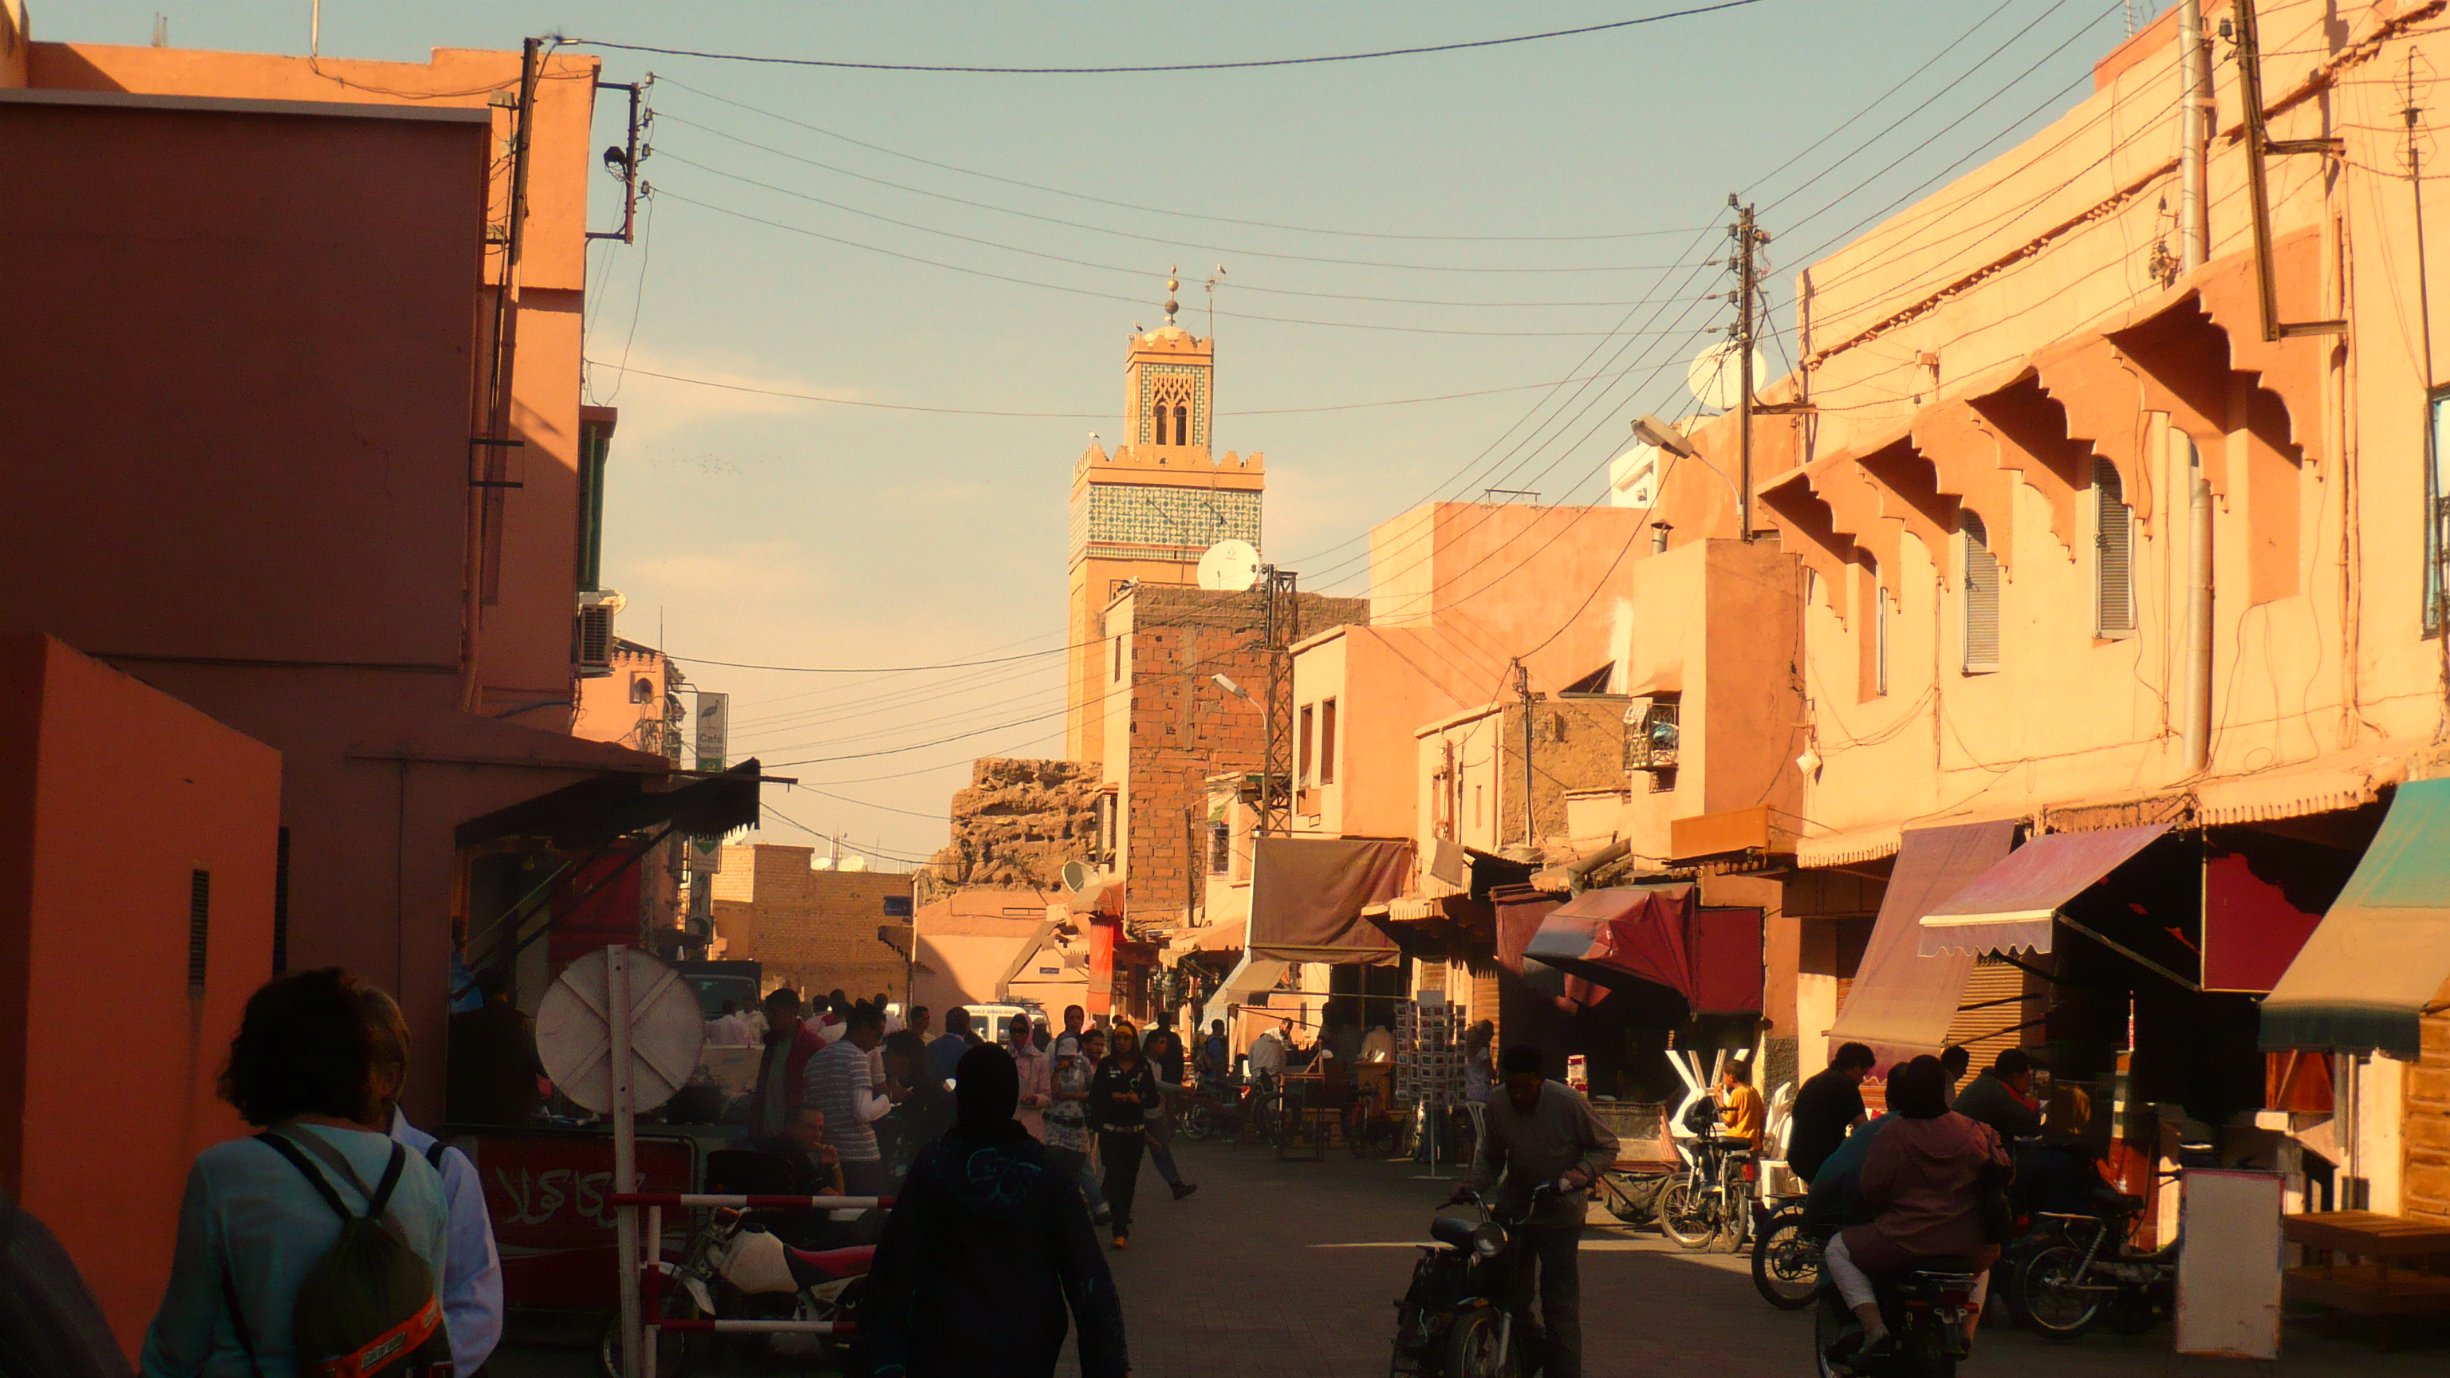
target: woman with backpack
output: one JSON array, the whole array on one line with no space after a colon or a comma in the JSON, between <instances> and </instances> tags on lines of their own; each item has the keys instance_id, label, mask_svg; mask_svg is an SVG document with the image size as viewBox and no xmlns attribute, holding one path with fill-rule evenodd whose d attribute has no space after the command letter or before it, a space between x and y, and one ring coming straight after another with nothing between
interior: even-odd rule
<instances>
[{"instance_id":1,"label":"woman with backpack","mask_svg":"<svg viewBox=\"0 0 2450 1378\"><path fill-rule=\"evenodd\" d=\"M374 1378L443 1378L453 1367L437 1282L445 1275L447 1222L441 1178L432 1165L388 1136L374 1043L354 981L335 967L277 978L250 997L221 1080L221 1092L262 1135L217 1144L199 1154L187 1183L170 1281L141 1353L144 1378L293 1378L339 1360Z\"/></svg>"}]
</instances>

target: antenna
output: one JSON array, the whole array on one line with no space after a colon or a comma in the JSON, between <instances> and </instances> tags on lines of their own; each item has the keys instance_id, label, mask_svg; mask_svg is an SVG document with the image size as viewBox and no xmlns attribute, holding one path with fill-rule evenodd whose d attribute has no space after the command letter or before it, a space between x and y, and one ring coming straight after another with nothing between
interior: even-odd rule
<instances>
[{"instance_id":1,"label":"antenna","mask_svg":"<svg viewBox=\"0 0 2450 1378\"><path fill-rule=\"evenodd\" d=\"M1197 574L1199 588L1212 591L1246 591L1257 582L1261 571L1260 552L1246 540L1228 539L1210 546L1200 558Z\"/></svg>"}]
</instances>

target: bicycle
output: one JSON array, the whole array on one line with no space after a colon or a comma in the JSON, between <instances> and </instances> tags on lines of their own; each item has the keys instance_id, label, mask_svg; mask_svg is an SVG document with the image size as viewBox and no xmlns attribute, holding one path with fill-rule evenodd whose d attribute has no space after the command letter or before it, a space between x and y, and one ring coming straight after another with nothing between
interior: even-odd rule
<instances>
[{"instance_id":1,"label":"bicycle","mask_svg":"<svg viewBox=\"0 0 2450 1378\"><path fill-rule=\"evenodd\" d=\"M1662 1233L1683 1248L1698 1251L1715 1245L1724 1253L1740 1252L1750 1237L1754 1167L1750 1153L1715 1135L1696 1138L1690 1146L1679 1145L1688 1160L1685 1171L1662 1187L1655 1208Z\"/></svg>"}]
</instances>

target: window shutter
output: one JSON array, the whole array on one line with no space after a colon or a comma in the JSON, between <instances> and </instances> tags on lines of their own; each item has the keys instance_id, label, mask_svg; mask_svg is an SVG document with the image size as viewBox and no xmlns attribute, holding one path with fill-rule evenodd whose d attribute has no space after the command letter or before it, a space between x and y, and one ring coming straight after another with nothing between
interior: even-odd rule
<instances>
[{"instance_id":1,"label":"window shutter","mask_svg":"<svg viewBox=\"0 0 2450 1378\"><path fill-rule=\"evenodd\" d=\"M2103 636L2120 636L2134 632L2136 623L2132 584L2132 512L2123 499L2123 483L2117 468L2104 459L2094 459L2093 488L2096 499L2096 631Z\"/></svg>"},{"instance_id":2,"label":"window shutter","mask_svg":"<svg viewBox=\"0 0 2450 1378\"><path fill-rule=\"evenodd\" d=\"M1964 628L1963 667L1967 673L1996 671L1999 661L2000 574L1996 558L1987 547L1987 534L1979 517L1968 511L1959 516L1964 549L1963 572Z\"/></svg>"}]
</instances>

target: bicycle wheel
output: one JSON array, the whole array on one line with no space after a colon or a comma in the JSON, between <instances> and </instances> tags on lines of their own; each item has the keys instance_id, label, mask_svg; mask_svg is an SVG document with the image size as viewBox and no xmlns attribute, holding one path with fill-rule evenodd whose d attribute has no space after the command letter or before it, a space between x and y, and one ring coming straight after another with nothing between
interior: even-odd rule
<instances>
[{"instance_id":1,"label":"bicycle wheel","mask_svg":"<svg viewBox=\"0 0 2450 1378\"><path fill-rule=\"evenodd\" d=\"M659 1329L652 1332L655 1354L656 1371L660 1378L685 1378L704 1353L712 1336L701 1333L686 1333ZM601 1337L599 1356L605 1378L624 1378L620 1362L621 1322L617 1310L607 1321ZM695 1319L701 1314L687 1290L676 1285L665 1295L660 1314L664 1319Z\"/></svg>"},{"instance_id":2,"label":"bicycle wheel","mask_svg":"<svg viewBox=\"0 0 2450 1378\"><path fill-rule=\"evenodd\" d=\"M1755 1287L1767 1302L1780 1310L1797 1311L1811 1304L1819 1288L1823 1242L1817 1233L1806 1228L1804 1210L1797 1205L1779 1209L1765 1222L1752 1247L1752 1274Z\"/></svg>"},{"instance_id":3,"label":"bicycle wheel","mask_svg":"<svg viewBox=\"0 0 2450 1378\"><path fill-rule=\"evenodd\" d=\"M2044 1248L2030 1255L2014 1277L2019 1311L2029 1328L2046 1339L2063 1342L2080 1338L2099 1317L2102 1308L2100 1294L2084 1290L2084 1252L2065 1243Z\"/></svg>"},{"instance_id":4,"label":"bicycle wheel","mask_svg":"<svg viewBox=\"0 0 2450 1378\"><path fill-rule=\"evenodd\" d=\"M1711 1198L1696 1190L1690 1178L1686 1177L1672 1181L1662 1189L1657 1201L1657 1216L1662 1233L1681 1247L1690 1250L1700 1250L1708 1246L1719 1230Z\"/></svg>"},{"instance_id":5,"label":"bicycle wheel","mask_svg":"<svg viewBox=\"0 0 2450 1378\"><path fill-rule=\"evenodd\" d=\"M1711 1244L1716 1252L1733 1255L1745 1252L1752 1238L1753 1205L1749 1194L1730 1187L1716 1197L1719 1230Z\"/></svg>"}]
</instances>

